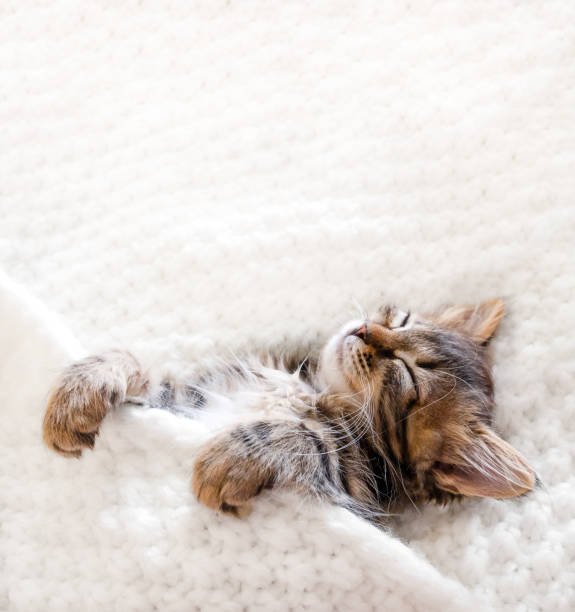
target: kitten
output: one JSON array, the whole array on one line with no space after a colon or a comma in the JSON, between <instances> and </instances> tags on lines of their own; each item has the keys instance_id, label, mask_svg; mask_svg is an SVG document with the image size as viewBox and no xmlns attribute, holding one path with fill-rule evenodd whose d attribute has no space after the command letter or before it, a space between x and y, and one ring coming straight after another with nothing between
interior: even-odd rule
<instances>
[{"instance_id":1,"label":"kitten","mask_svg":"<svg viewBox=\"0 0 575 612\"><path fill-rule=\"evenodd\" d=\"M214 435L200 450L193 469L192 490L200 502L215 510L243 517L251 511L253 501L265 488L286 487L335 503L374 520L409 500L415 503L434 501L441 503L463 496L506 498L518 496L532 489L537 477L522 455L491 429L494 393L486 347L503 314L503 303L496 299L474 306L451 307L426 318L386 306L368 320L349 322L321 348L259 352L206 371L191 381L182 382L164 378L157 386L130 353L118 351L82 360L65 370L49 400L43 426L44 440L52 448L66 456L79 457L83 448L93 448L100 423L108 411L137 395L153 407L165 408L207 422Z\"/></svg>"}]
</instances>

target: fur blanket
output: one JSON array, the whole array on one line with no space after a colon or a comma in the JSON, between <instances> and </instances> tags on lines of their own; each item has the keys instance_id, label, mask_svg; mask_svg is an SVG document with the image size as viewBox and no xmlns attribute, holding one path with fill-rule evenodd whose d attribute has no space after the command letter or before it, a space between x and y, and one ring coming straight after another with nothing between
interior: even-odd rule
<instances>
[{"instance_id":1,"label":"fur blanket","mask_svg":"<svg viewBox=\"0 0 575 612\"><path fill-rule=\"evenodd\" d=\"M575 4L562 1L520 3L386 2L219 2L100 0L82 3L23 1L0 8L0 169L0 265L9 275L0 282L0 610L60 610L467 610L472 606L503 610L572 610L575 606L575 398L574 394L575 186ZM494 345L498 429L536 468L545 486L525 498L505 502L478 500L451 507L408 512L382 532L339 509L305 502L286 493L268 492L245 522L216 515L195 503L187 485L195 451L204 434L194 423L155 410L121 410L106 420L95 450L78 461L65 460L42 447L40 430L44 399L57 371L74 356L118 345L167 365L196 360L210 353L257 342L326 334L355 313L389 301L414 310L502 296L509 310Z\"/></svg>"}]
</instances>

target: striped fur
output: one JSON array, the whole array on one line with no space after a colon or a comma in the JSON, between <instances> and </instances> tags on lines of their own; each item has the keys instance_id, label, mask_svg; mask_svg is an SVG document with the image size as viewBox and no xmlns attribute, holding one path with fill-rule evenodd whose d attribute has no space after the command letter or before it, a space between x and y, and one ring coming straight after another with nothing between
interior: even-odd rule
<instances>
[{"instance_id":1,"label":"striped fur","mask_svg":"<svg viewBox=\"0 0 575 612\"><path fill-rule=\"evenodd\" d=\"M286 487L344 506L374 521L409 501L416 503L433 500L441 503L462 495L513 497L532 489L536 476L521 455L492 431L493 389L486 345L494 332L504 309L498 299L475 306L452 307L430 317L420 317L388 306L366 320L352 322L334 335L324 347L303 346L296 350L276 349L253 353L209 369L186 382L165 377L155 386L133 356L121 350L86 359L66 369L51 395L44 420L44 439L53 449L67 456L79 456L83 448L92 448L99 425L106 413L132 396L143 397L149 405L207 422L214 434L197 456L191 485L197 498L210 508L238 516L249 514L254 498L267 488Z\"/></svg>"}]
</instances>

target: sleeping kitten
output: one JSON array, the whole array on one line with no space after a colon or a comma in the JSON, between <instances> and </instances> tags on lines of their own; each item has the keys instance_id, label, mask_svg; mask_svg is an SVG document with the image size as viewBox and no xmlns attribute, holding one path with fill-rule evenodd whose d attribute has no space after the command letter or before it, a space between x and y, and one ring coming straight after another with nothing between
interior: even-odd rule
<instances>
[{"instance_id":1,"label":"sleeping kitten","mask_svg":"<svg viewBox=\"0 0 575 612\"><path fill-rule=\"evenodd\" d=\"M165 378L156 386L131 354L119 351L85 359L67 368L49 399L43 427L44 440L50 447L67 456L79 457L84 447L92 448L101 422L108 411L137 395L147 404L206 421L215 435L202 447L195 462L191 488L200 502L215 510L240 516L250 513L253 501L265 488L288 487L343 506L374 521L405 502L445 501L463 496L510 498L532 490L537 477L521 454L492 431L493 387L486 347L503 314L503 303L496 299L474 306L452 307L425 318L387 306L367 320L349 322L322 349L267 351L208 370L191 381L180 382Z\"/></svg>"}]
</instances>

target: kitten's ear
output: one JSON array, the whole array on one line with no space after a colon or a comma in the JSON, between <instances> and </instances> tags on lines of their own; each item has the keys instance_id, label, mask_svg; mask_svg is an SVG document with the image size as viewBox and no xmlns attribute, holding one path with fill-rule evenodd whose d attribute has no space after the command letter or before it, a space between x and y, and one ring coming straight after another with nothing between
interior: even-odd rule
<instances>
[{"instance_id":1,"label":"kitten's ear","mask_svg":"<svg viewBox=\"0 0 575 612\"><path fill-rule=\"evenodd\" d=\"M436 322L441 326L453 329L471 336L478 343L483 344L487 342L495 332L504 313L504 304L501 299L495 298L476 305L469 305L453 306L446 309L435 317Z\"/></svg>"},{"instance_id":2,"label":"kitten's ear","mask_svg":"<svg viewBox=\"0 0 575 612\"><path fill-rule=\"evenodd\" d=\"M536 481L536 475L525 459L519 452L489 429L484 428L471 440L460 447L449 456L442 457L442 461L436 463L433 470L437 485L448 492L469 496L500 498L509 498L519 496L533 489Z\"/></svg>"}]
</instances>

